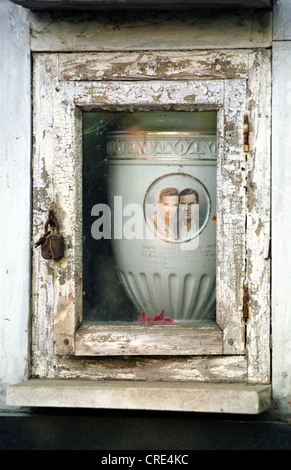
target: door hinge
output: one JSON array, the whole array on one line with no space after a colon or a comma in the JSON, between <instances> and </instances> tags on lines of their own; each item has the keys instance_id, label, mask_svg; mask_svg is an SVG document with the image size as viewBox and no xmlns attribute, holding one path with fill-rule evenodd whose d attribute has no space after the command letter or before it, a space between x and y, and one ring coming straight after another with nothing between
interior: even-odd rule
<instances>
[{"instance_id":1,"label":"door hinge","mask_svg":"<svg viewBox=\"0 0 291 470\"><path fill-rule=\"evenodd\" d=\"M245 115L244 118L243 129L244 147L244 152L247 153L249 152L249 119L248 115Z\"/></svg>"},{"instance_id":2,"label":"door hinge","mask_svg":"<svg viewBox=\"0 0 291 470\"><path fill-rule=\"evenodd\" d=\"M243 297L242 302L243 300L243 306L242 310L244 322L245 321L246 323L249 319L249 290L248 286L244 286L243 289Z\"/></svg>"}]
</instances>

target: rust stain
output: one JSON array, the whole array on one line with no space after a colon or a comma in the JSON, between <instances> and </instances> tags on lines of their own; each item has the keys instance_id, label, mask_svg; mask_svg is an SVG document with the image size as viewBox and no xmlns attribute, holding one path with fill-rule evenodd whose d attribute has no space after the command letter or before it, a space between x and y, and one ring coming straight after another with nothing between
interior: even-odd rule
<instances>
[{"instance_id":1,"label":"rust stain","mask_svg":"<svg viewBox=\"0 0 291 470\"><path fill-rule=\"evenodd\" d=\"M249 319L249 290L248 286L244 286L243 289L243 310L242 308L243 315L243 319L246 321L250 320Z\"/></svg>"},{"instance_id":2,"label":"rust stain","mask_svg":"<svg viewBox=\"0 0 291 470\"><path fill-rule=\"evenodd\" d=\"M244 118L243 130L244 138L244 152L247 153L249 152L249 120L248 115L245 115Z\"/></svg>"}]
</instances>

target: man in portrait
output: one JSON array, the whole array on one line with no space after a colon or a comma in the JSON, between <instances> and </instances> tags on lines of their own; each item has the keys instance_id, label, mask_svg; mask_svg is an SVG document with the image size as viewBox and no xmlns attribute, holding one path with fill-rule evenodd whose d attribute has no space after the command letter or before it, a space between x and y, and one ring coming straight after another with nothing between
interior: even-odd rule
<instances>
[{"instance_id":1,"label":"man in portrait","mask_svg":"<svg viewBox=\"0 0 291 470\"><path fill-rule=\"evenodd\" d=\"M177 239L177 221L176 214L178 209L179 199L179 194L177 189L172 187L168 187L161 190L157 206L157 210L154 215L150 217L150 222L153 228L155 236L170 240L174 240Z\"/></svg>"},{"instance_id":2,"label":"man in portrait","mask_svg":"<svg viewBox=\"0 0 291 470\"><path fill-rule=\"evenodd\" d=\"M180 192L179 197L179 239L184 240L188 240L198 232L199 228L199 196L196 190L190 188L186 188Z\"/></svg>"}]
</instances>

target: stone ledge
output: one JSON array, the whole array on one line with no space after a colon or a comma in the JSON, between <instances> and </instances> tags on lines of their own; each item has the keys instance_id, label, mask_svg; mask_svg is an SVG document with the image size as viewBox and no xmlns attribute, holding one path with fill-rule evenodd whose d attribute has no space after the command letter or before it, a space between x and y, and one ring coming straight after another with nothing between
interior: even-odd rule
<instances>
[{"instance_id":1,"label":"stone ledge","mask_svg":"<svg viewBox=\"0 0 291 470\"><path fill-rule=\"evenodd\" d=\"M123 409L203 412L214 413L258 414L271 407L271 385L225 384L206 384L187 382L101 381L85 380L35 379L10 386L7 391L7 405L12 406L43 407L90 408Z\"/></svg>"}]
</instances>

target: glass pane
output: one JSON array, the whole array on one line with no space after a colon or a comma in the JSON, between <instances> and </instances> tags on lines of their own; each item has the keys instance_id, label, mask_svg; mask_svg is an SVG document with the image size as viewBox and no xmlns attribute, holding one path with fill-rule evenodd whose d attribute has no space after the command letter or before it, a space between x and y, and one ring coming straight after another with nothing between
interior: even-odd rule
<instances>
[{"instance_id":1,"label":"glass pane","mask_svg":"<svg viewBox=\"0 0 291 470\"><path fill-rule=\"evenodd\" d=\"M216 220L216 112L203 111L197 112L172 111L162 112L103 112L83 113L83 322L173 324L215 321Z\"/></svg>"}]
</instances>

